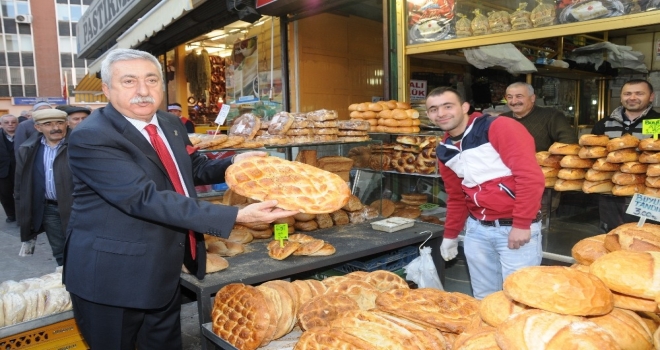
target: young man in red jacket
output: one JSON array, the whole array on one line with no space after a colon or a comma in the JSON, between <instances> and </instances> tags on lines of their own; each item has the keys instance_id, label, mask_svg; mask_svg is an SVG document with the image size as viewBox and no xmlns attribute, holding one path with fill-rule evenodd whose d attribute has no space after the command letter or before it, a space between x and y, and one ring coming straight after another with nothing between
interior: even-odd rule
<instances>
[{"instance_id":1,"label":"young man in red jacket","mask_svg":"<svg viewBox=\"0 0 660 350\"><path fill-rule=\"evenodd\" d=\"M438 146L436 151L439 162L439 168L447 194L447 217L441 254L445 260L452 260L457 254L458 234L465 227L464 249L467 260L474 297L480 299L501 289L503 281L509 274L523 267L541 264L542 257L540 212L540 201L544 188L544 176L536 162L534 140L524 126L513 119L502 117L468 115L469 105L453 88L440 87L430 91L426 101L427 114L432 122L446 132L446 137Z\"/></svg>"}]
</instances>

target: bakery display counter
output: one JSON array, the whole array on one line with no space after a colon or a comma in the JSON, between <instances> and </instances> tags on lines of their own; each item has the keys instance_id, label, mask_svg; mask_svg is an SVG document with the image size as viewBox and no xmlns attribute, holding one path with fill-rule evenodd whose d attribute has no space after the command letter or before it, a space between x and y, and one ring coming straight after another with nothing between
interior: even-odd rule
<instances>
[{"instance_id":1,"label":"bakery display counter","mask_svg":"<svg viewBox=\"0 0 660 350\"><path fill-rule=\"evenodd\" d=\"M212 297L219 289L228 284L238 282L246 284L256 284L271 280L278 279L319 269L327 269L349 261L407 246L420 244L426 241L425 245L433 247L432 256L441 279L444 283L444 261L440 255L439 248L444 230L443 226L416 221L413 227L390 233L373 230L369 222L358 224L339 226L313 231L311 235L330 243L336 248L336 254L329 256L316 257L300 256L293 256L281 261L270 258L267 253L267 245L271 240L253 241L245 253L232 257L228 257L229 267L221 272L209 274L201 281L191 275L182 273L180 282L183 287L196 293L200 327L211 321ZM212 348L213 344L209 340L202 343L204 349Z\"/></svg>"}]
</instances>

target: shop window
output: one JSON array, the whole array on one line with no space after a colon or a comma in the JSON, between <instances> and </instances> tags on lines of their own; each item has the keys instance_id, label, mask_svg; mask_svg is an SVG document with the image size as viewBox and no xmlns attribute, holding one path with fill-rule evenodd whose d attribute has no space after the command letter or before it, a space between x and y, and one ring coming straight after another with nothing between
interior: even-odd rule
<instances>
[{"instance_id":1,"label":"shop window","mask_svg":"<svg viewBox=\"0 0 660 350\"><path fill-rule=\"evenodd\" d=\"M0 96L10 96L9 91L9 86L7 85L0 85Z\"/></svg>"},{"instance_id":2,"label":"shop window","mask_svg":"<svg viewBox=\"0 0 660 350\"><path fill-rule=\"evenodd\" d=\"M26 85L24 86L25 92L25 96L28 97L33 97L38 96L37 93L36 85Z\"/></svg>"},{"instance_id":3,"label":"shop window","mask_svg":"<svg viewBox=\"0 0 660 350\"><path fill-rule=\"evenodd\" d=\"M1 1L0 2L0 7L2 10L2 16L4 17L8 17L12 18L15 17L16 13L14 3L14 1L7 0L3 0Z\"/></svg>"},{"instance_id":4,"label":"shop window","mask_svg":"<svg viewBox=\"0 0 660 350\"><path fill-rule=\"evenodd\" d=\"M19 15L19 14L26 15L30 14L29 9L29 5L27 1L18 1L15 3L16 7L16 14Z\"/></svg>"},{"instance_id":5,"label":"shop window","mask_svg":"<svg viewBox=\"0 0 660 350\"><path fill-rule=\"evenodd\" d=\"M7 85L9 82L8 83L7 70L4 68L0 68L0 85ZM4 94L3 96L5 96Z\"/></svg>"},{"instance_id":6,"label":"shop window","mask_svg":"<svg viewBox=\"0 0 660 350\"><path fill-rule=\"evenodd\" d=\"M12 34L16 34L17 32L16 23L14 19L12 18L3 18L3 21L5 33Z\"/></svg>"},{"instance_id":7,"label":"shop window","mask_svg":"<svg viewBox=\"0 0 660 350\"><path fill-rule=\"evenodd\" d=\"M21 55L22 66L34 66L34 57L32 53L26 53L24 51Z\"/></svg>"},{"instance_id":8,"label":"shop window","mask_svg":"<svg viewBox=\"0 0 660 350\"><path fill-rule=\"evenodd\" d=\"M18 52L19 50L18 38L17 35L10 34L6 34L5 37L5 45L6 51L11 52Z\"/></svg>"},{"instance_id":9,"label":"shop window","mask_svg":"<svg viewBox=\"0 0 660 350\"><path fill-rule=\"evenodd\" d=\"M14 66L16 67L21 66L20 58L20 54L16 52L8 52L7 55L7 65L10 66Z\"/></svg>"},{"instance_id":10,"label":"shop window","mask_svg":"<svg viewBox=\"0 0 660 350\"><path fill-rule=\"evenodd\" d=\"M36 84L34 68L23 68L24 80L24 84Z\"/></svg>"},{"instance_id":11,"label":"shop window","mask_svg":"<svg viewBox=\"0 0 660 350\"><path fill-rule=\"evenodd\" d=\"M77 5L70 5L70 13L71 17L70 17L72 22L78 22L80 18L82 15L82 11L81 6Z\"/></svg>"},{"instance_id":12,"label":"shop window","mask_svg":"<svg viewBox=\"0 0 660 350\"><path fill-rule=\"evenodd\" d=\"M33 51L32 37L29 35L21 35L17 36L19 37L21 47L20 51L27 52L33 52L34 50Z\"/></svg>"},{"instance_id":13,"label":"shop window","mask_svg":"<svg viewBox=\"0 0 660 350\"><path fill-rule=\"evenodd\" d=\"M12 85L10 86L11 90L11 96L20 97L20 96L24 96L23 91L23 86L21 85Z\"/></svg>"},{"instance_id":14,"label":"shop window","mask_svg":"<svg viewBox=\"0 0 660 350\"><path fill-rule=\"evenodd\" d=\"M67 68L71 68L73 66L72 63L72 55L69 53L62 53L60 55L61 57L60 61L61 63L61 67Z\"/></svg>"},{"instance_id":15,"label":"shop window","mask_svg":"<svg viewBox=\"0 0 660 350\"><path fill-rule=\"evenodd\" d=\"M18 85L22 84L22 79L21 68L9 68L10 76L10 83L13 85L19 84Z\"/></svg>"},{"instance_id":16,"label":"shop window","mask_svg":"<svg viewBox=\"0 0 660 350\"><path fill-rule=\"evenodd\" d=\"M70 21L71 17L69 11L69 7L68 5L58 4L57 6L56 4L57 14L57 19L60 21Z\"/></svg>"},{"instance_id":17,"label":"shop window","mask_svg":"<svg viewBox=\"0 0 660 350\"><path fill-rule=\"evenodd\" d=\"M26 24L20 23L18 25L18 33L21 34L25 34L30 35L31 33L31 28L30 24Z\"/></svg>"},{"instance_id":18,"label":"shop window","mask_svg":"<svg viewBox=\"0 0 660 350\"><path fill-rule=\"evenodd\" d=\"M67 21L58 21L58 26L59 36L70 36L71 34L70 23Z\"/></svg>"}]
</instances>

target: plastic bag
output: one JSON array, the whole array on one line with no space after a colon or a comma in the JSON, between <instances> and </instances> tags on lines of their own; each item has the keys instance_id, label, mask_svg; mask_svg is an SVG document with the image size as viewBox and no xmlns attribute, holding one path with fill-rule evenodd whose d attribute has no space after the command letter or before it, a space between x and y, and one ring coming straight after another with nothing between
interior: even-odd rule
<instances>
[{"instance_id":1,"label":"plastic bag","mask_svg":"<svg viewBox=\"0 0 660 350\"><path fill-rule=\"evenodd\" d=\"M517 10L510 15L510 22L513 30L529 29L533 27L530 17L531 13L525 10L527 5L527 2L521 2Z\"/></svg>"},{"instance_id":2,"label":"plastic bag","mask_svg":"<svg viewBox=\"0 0 660 350\"><path fill-rule=\"evenodd\" d=\"M406 279L415 282L419 288L433 288L441 290L444 290L441 282L439 278L437 270L431 256L432 248L428 247L420 248L420 256L416 258L403 268L406 270Z\"/></svg>"},{"instance_id":3,"label":"plastic bag","mask_svg":"<svg viewBox=\"0 0 660 350\"><path fill-rule=\"evenodd\" d=\"M475 16L471 23L472 34L476 36L477 35L481 35L490 34L490 30L487 17L483 15L479 9L475 9L473 12Z\"/></svg>"},{"instance_id":4,"label":"plastic bag","mask_svg":"<svg viewBox=\"0 0 660 350\"><path fill-rule=\"evenodd\" d=\"M34 238L22 243L21 248L19 251L19 256L31 256L33 255L36 243L37 238Z\"/></svg>"},{"instance_id":5,"label":"plastic bag","mask_svg":"<svg viewBox=\"0 0 660 350\"><path fill-rule=\"evenodd\" d=\"M510 22L509 13L505 11L493 11L488 13L488 19L491 33L496 33L507 32L511 30L511 26Z\"/></svg>"},{"instance_id":6,"label":"plastic bag","mask_svg":"<svg viewBox=\"0 0 660 350\"><path fill-rule=\"evenodd\" d=\"M457 37L460 38L468 37L472 36L471 23L471 22L467 17L467 16L461 13L457 13L457 16L461 18L460 19L456 21L455 28Z\"/></svg>"},{"instance_id":7,"label":"plastic bag","mask_svg":"<svg viewBox=\"0 0 660 350\"><path fill-rule=\"evenodd\" d=\"M537 0L538 4L531 12L530 19L534 27L540 27L547 26L555 24L556 12L555 7L552 5L543 3L542 0Z\"/></svg>"}]
</instances>

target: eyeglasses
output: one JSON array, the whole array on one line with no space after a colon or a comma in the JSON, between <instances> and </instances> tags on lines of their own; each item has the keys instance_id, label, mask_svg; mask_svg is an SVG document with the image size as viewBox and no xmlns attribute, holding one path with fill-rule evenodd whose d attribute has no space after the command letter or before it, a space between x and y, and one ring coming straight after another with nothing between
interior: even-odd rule
<instances>
[{"instance_id":1,"label":"eyeglasses","mask_svg":"<svg viewBox=\"0 0 660 350\"><path fill-rule=\"evenodd\" d=\"M56 122L52 122L38 123L38 125L46 127L61 126L63 126L67 123L64 121L54 121Z\"/></svg>"}]
</instances>

